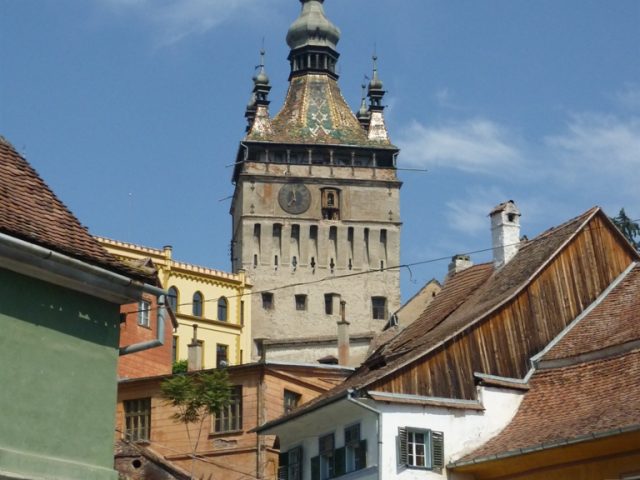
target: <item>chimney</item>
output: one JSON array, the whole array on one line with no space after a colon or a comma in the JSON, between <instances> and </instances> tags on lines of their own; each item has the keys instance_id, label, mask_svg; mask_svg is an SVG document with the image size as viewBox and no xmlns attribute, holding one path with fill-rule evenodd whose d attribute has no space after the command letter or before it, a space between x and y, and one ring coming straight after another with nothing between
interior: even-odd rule
<instances>
[{"instance_id":1,"label":"chimney","mask_svg":"<svg viewBox=\"0 0 640 480\"><path fill-rule=\"evenodd\" d=\"M451 276L464 270L474 265L469 256L470 255L458 254L453 256L449 265L448 275Z\"/></svg>"},{"instance_id":2,"label":"chimney","mask_svg":"<svg viewBox=\"0 0 640 480\"><path fill-rule=\"evenodd\" d=\"M341 316L341 320L337 322L338 328L338 363L342 366L346 366L349 364L350 356L350 350L349 327L350 323L346 321L345 315L346 305L346 301L342 300L340 303Z\"/></svg>"},{"instance_id":3,"label":"chimney","mask_svg":"<svg viewBox=\"0 0 640 480\"><path fill-rule=\"evenodd\" d=\"M508 263L518 252L520 239L520 212L513 201L510 200L495 207L490 214L491 221L492 241L494 268L499 269Z\"/></svg>"},{"instance_id":4,"label":"chimney","mask_svg":"<svg viewBox=\"0 0 640 480\"><path fill-rule=\"evenodd\" d=\"M198 341L197 334L197 324L193 324L193 337L191 342L188 346L188 371L197 371L202 370L202 358L203 354L202 349L202 344Z\"/></svg>"}]
</instances>

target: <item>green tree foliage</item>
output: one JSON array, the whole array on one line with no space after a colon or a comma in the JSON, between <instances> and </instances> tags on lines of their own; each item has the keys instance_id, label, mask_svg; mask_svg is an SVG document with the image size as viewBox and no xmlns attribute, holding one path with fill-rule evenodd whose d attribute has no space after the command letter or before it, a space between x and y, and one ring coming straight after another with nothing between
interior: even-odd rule
<instances>
[{"instance_id":1,"label":"green tree foliage","mask_svg":"<svg viewBox=\"0 0 640 480\"><path fill-rule=\"evenodd\" d=\"M611 219L622 233L637 250L640 250L640 227L638 223L631 220L626 214L626 213L623 207L619 212L618 216Z\"/></svg>"},{"instance_id":2,"label":"green tree foliage","mask_svg":"<svg viewBox=\"0 0 640 480\"><path fill-rule=\"evenodd\" d=\"M172 372L173 374L177 374L186 373L188 370L188 361L186 360L181 360L174 362L172 366Z\"/></svg>"},{"instance_id":3,"label":"green tree foliage","mask_svg":"<svg viewBox=\"0 0 640 480\"><path fill-rule=\"evenodd\" d=\"M232 387L226 369L217 369L212 371L189 374L182 374L174 375L160 384L163 396L174 409L173 419L177 422L185 424L188 440L191 448L192 466L191 476L193 477L197 450L205 421L218 411L229 405L231 398ZM198 432L192 432L190 427L195 427Z\"/></svg>"}]
</instances>

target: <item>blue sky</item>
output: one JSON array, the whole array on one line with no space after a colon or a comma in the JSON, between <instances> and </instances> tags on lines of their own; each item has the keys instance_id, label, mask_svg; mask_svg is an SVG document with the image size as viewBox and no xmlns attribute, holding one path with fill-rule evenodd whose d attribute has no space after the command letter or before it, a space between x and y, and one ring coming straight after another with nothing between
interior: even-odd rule
<instances>
[{"instance_id":1,"label":"blue sky","mask_svg":"<svg viewBox=\"0 0 640 480\"><path fill-rule=\"evenodd\" d=\"M392 140L401 148L400 167L428 169L426 173L401 172L403 229L402 262L408 263L486 248L491 244L487 214L493 205L514 198L522 212L523 233L530 237L597 204L613 215L624 205L632 219L640 218L640 1L631 0L325 0L326 15L342 29L340 70L343 95L354 109L358 107L363 76L371 71L371 53L377 50L381 77L388 91L386 116ZM58 195L94 234L155 247L171 244L177 259L227 270L230 226L231 165L244 132L244 109L249 97L253 72L263 40L267 53L267 71L273 83L271 113L275 114L283 103L288 73L286 31L299 12L298 0L0 0L0 131L31 162ZM403 271L403 296L405 300L431 277L443 278L447 260ZM487 254L473 256L476 262L487 260Z\"/></svg>"}]
</instances>

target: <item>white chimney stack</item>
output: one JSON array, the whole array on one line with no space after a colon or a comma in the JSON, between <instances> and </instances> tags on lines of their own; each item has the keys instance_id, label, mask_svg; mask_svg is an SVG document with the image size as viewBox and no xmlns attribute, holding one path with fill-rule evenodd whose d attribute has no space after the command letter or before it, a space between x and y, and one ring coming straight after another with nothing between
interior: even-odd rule
<instances>
[{"instance_id":1,"label":"white chimney stack","mask_svg":"<svg viewBox=\"0 0 640 480\"><path fill-rule=\"evenodd\" d=\"M473 266L473 263L469 255L462 254L458 254L453 256L450 264L449 265L449 272L448 270L449 275L453 275Z\"/></svg>"},{"instance_id":2,"label":"white chimney stack","mask_svg":"<svg viewBox=\"0 0 640 480\"><path fill-rule=\"evenodd\" d=\"M491 222L493 257L494 266L497 270L507 264L518 252L520 240L520 212L513 201L510 200L495 207L490 214Z\"/></svg>"}]
</instances>

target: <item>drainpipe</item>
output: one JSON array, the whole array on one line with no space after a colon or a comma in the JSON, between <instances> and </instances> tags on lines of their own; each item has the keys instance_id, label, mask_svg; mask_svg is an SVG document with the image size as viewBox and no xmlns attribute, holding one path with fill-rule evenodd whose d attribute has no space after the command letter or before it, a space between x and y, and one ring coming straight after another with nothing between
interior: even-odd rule
<instances>
[{"instance_id":1,"label":"drainpipe","mask_svg":"<svg viewBox=\"0 0 640 480\"><path fill-rule=\"evenodd\" d=\"M374 408L353 398L354 390L349 389L347 397L346 397L348 401L360 407L370 411L377 415L376 423L377 435L377 442L378 470L377 474L378 480L382 480L382 441L382 437L381 412Z\"/></svg>"},{"instance_id":2,"label":"drainpipe","mask_svg":"<svg viewBox=\"0 0 640 480\"><path fill-rule=\"evenodd\" d=\"M122 356L150 349L164 345L166 311L165 302L165 295L163 294L158 297L158 313L156 317L157 324L156 327L157 332L156 339L126 346L119 349L119 355Z\"/></svg>"}]
</instances>

